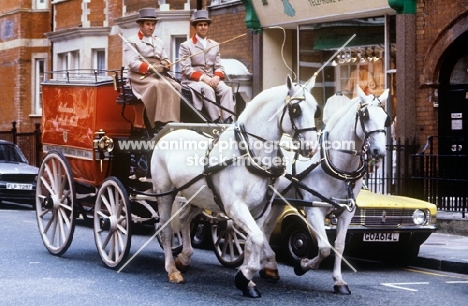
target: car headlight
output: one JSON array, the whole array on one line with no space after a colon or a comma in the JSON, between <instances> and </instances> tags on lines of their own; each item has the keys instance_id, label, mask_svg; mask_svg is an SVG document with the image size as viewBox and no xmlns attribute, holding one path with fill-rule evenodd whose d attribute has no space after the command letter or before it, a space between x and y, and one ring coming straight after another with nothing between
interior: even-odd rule
<instances>
[{"instance_id":1,"label":"car headlight","mask_svg":"<svg viewBox=\"0 0 468 306\"><path fill-rule=\"evenodd\" d=\"M423 225L427 223L428 214L425 211L418 209L416 210L415 210L412 216L413 220L413 222L417 225Z\"/></svg>"}]
</instances>

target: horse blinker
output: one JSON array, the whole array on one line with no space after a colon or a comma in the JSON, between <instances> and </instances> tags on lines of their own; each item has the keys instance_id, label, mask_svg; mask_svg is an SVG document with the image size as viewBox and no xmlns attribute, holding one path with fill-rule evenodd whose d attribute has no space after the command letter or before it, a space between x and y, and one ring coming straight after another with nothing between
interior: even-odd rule
<instances>
[{"instance_id":1,"label":"horse blinker","mask_svg":"<svg viewBox=\"0 0 468 306\"><path fill-rule=\"evenodd\" d=\"M294 103L289 105L289 113L292 118L297 118L302 115L302 110L299 104L298 103Z\"/></svg>"}]
</instances>

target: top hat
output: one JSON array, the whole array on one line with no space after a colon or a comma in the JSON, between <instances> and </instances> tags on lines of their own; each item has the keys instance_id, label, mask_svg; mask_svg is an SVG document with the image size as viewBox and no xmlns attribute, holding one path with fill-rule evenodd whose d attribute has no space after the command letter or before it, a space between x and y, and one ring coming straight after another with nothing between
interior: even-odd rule
<instances>
[{"instance_id":1,"label":"top hat","mask_svg":"<svg viewBox=\"0 0 468 306\"><path fill-rule=\"evenodd\" d=\"M208 23L209 24L211 24L212 20L209 18L207 10L198 10L193 13L193 14L190 21L191 21L191 25L194 26L199 22L204 21Z\"/></svg>"},{"instance_id":2,"label":"top hat","mask_svg":"<svg viewBox=\"0 0 468 306\"><path fill-rule=\"evenodd\" d=\"M158 20L156 16L156 9L154 8L144 8L139 10L139 17L136 21L137 23L143 21L156 21Z\"/></svg>"}]
</instances>

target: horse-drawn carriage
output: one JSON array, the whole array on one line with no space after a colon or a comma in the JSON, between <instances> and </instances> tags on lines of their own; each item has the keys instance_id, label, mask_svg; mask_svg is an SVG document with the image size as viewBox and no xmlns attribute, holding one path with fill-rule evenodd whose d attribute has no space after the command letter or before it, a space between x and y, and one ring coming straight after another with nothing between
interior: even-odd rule
<instances>
[{"instance_id":1,"label":"horse-drawn carriage","mask_svg":"<svg viewBox=\"0 0 468 306\"><path fill-rule=\"evenodd\" d=\"M190 119L193 123L175 123L168 126L154 138L145 119L144 105L133 97L130 89L126 84L123 70L115 71L76 70L46 73L47 79L42 83L43 105L43 146L44 158L39 172L36 195L37 220L44 245L51 254L60 255L66 252L72 242L76 218L93 218L96 246L104 264L109 267L118 267L123 263L130 249L132 224L153 224L159 221L156 199L150 196L145 196L145 191L152 189L149 170L149 165L154 142L170 130L185 128L193 128L212 135L220 133L226 125L202 124L204 116L182 100L185 121Z\"/></svg>"},{"instance_id":2,"label":"horse-drawn carriage","mask_svg":"<svg viewBox=\"0 0 468 306\"><path fill-rule=\"evenodd\" d=\"M184 283L182 273L188 268L193 250L191 246L190 220L204 211L212 212L215 253L222 264L236 266L245 257L235 277L235 285L248 297L262 296L251 279L258 270L261 276L275 280L279 279L274 253L268 242L281 205L270 205L276 192L285 206L285 200L277 190L301 193L303 198L297 201L298 205L324 210L315 214L315 222L322 223L326 209L344 209L343 230L345 235L353 210L353 184L341 189L342 181L353 182L360 179L364 153L359 151L338 151L320 147L326 157L311 159L314 166L297 177L295 171L283 177L285 168L281 142L284 134L291 135L295 152L289 161L295 160L299 153L310 158L316 149L317 131L314 121L320 107L310 93L315 79L310 80L304 85L294 84L288 75L285 85L267 89L253 99L232 125L224 125L205 123L170 123L154 136L145 128L144 109L126 90L122 71L63 71L54 73L42 84L43 102L43 146L45 155L39 171L36 194L36 210L39 229L46 249L55 256L65 253L72 242L76 218L92 217L96 246L103 263L110 268L121 267L130 250L132 225L136 223L155 223L165 255L165 265L170 283ZM385 152L384 122L387 117L377 97L363 97L351 105L350 115L341 114L342 124L337 117L336 130L325 130L325 137L340 139L340 130L349 129L350 133L343 136L350 138L378 158ZM338 293L350 293L341 277L341 256L337 256L334 276ZM311 262L302 261L297 274L317 268L327 250ZM179 254L174 262L174 232L180 232ZM203 117L189 104L182 104L186 111L191 111L198 120ZM332 173L332 188L326 180L319 184L318 177ZM281 177L295 183L293 189L281 182ZM327 241L319 241L319 248L331 249ZM344 154L350 158L338 158L331 160L328 155ZM337 251L342 253L345 242L344 237ZM187 149L184 144L196 145ZM325 160L327 167L319 164ZM174 207L180 208L174 215ZM313 183L320 187L312 189Z\"/></svg>"}]
</instances>

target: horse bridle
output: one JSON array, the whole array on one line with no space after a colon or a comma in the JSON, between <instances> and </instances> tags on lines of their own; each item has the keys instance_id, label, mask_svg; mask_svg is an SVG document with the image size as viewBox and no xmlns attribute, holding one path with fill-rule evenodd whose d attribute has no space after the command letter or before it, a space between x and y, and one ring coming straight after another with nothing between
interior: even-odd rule
<instances>
[{"instance_id":1,"label":"horse bridle","mask_svg":"<svg viewBox=\"0 0 468 306\"><path fill-rule=\"evenodd\" d=\"M294 121L295 118L299 118L302 114L302 110L299 104L307 99L304 95L300 97L295 95L293 96L287 95L285 101L285 106L284 106L280 121L280 126L282 130L283 121L287 110L289 115L292 128L294 132L292 136L293 140L296 140L302 132L313 131L317 132L317 128L315 126L313 127L298 129ZM314 118L319 117L318 108ZM301 86L303 90L305 88Z\"/></svg>"},{"instance_id":2,"label":"horse bridle","mask_svg":"<svg viewBox=\"0 0 468 306\"><path fill-rule=\"evenodd\" d=\"M360 121L361 129L363 130L365 137L365 144L370 135L374 133L378 133L383 132L386 136L386 130L384 129L379 129L371 131L366 131L365 124L365 122L369 120L369 112L367 108L370 104L370 103L366 102L368 103L360 103L360 104L356 112L355 123L355 131L356 133L356 129L358 120ZM387 117L385 124L385 127L387 127L391 124L389 115L387 113L384 109L381 102L378 97L374 95L374 99L371 101L377 100L378 102L378 106L382 108L382 110L386 113Z\"/></svg>"}]
</instances>

